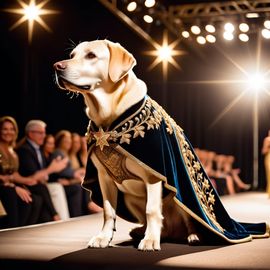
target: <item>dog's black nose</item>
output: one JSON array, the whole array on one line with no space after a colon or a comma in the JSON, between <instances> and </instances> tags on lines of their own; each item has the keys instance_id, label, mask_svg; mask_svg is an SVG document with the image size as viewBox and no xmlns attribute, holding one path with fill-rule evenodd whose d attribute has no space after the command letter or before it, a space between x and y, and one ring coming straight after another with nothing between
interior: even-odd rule
<instances>
[{"instance_id":1,"label":"dog's black nose","mask_svg":"<svg viewBox=\"0 0 270 270\"><path fill-rule=\"evenodd\" d=\"M57 62L53 65L55 70L64 70L66 68L66 64L60 61L61 62Z\"/></svg>"}]
</instances>

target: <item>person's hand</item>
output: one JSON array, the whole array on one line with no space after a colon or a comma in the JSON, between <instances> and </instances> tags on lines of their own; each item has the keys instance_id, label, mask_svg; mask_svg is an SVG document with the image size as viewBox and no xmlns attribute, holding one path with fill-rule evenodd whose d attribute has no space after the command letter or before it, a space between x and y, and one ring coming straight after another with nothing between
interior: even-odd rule
<instances>
[{"instance_id":1,"label":"person's hand","mask_svg":"<svg viewBox=\"0 0 270 270\"><path fill-rule=\"evenodd\" d=\"M80 168L76 170L75 170L74 174L74 178L76 179L80 179L78 180L82 181L84 177L86 172L85 169L86 168Z\"/></svg>"},{"instance_id":2,"label":"person's hand","mask_svg":"<svg viewBox=\"0 0 270 270\"><path fill-rule=\"evenodd\" d=\"M17 186L16 185L15 190L17 194L23 201L27 203L31 203L32 201L32 199L30 191L27 190L27 189Z\"/></svg>"},{"instance_id":3,"label":"person's hand","mask_svg":"<svg viewBox=\"0 0 270 270\"><path fill-rule=\"evenodd\" d=\"M25 181L25 185L32 186L36 185L38 182L37 180L31 177L27 177L27 180Z\"/></svg>"},{"instance_id":4,"label":"person's hand","mask_svg":"<svg viewBox=\"0 0 270 270\"><path fill-rule=\"evenodd\" d=\"M63 157L59 156L57 157L51 161L50 165L48 167L49 174L52 173L60 172L61 171L66 168L66 167L68 163L68 159L67 157L61 158Z\"/></svg>"},{"instance_id":5,"label":"person's hand","mask_svg":"<svg viewBox=\"0 0 270 270\"><path fill-rule=\"evenodd\" d=\"M66 186L70 185L70 181L67 179L63 178L59 178L58 181L61 185Z\"/></svg>"},{"instance_id":6,"label":"person's hand","mask_svg":"<svg viewBox=\"0 0 270 270\"><path fill-rule=\"evenodd\" d=\"M19 174L18 172L14 172L10 177L11 177L11 181L29 186L32 186L37 184L38 183L38 179L37 179L33 176L24 177Z\"/></svg>"},{"instance_id":7,"label":"person's hand","mask_svg":"<svg viewBox=\"0 0 270 270\"><path fill-rule=\"evenodd\" d=\"M238 174L242 171L238 168L234 169L232 171L233 174Z\"/></svg>"},{"instance_id":8,"label":"person's hand","mask_svg":"<svg viewBox=\"0 0 270 270\"><path fill-rule=\"evenodd\" d=\"M48 174L46 170L39 170L41 171L37 171L31 178L37 182L35 183L39 182L43 183L48 181L49 177L48 178Z\"/></svg>"},{"instance_id":9,"label":"person's hand","mask_svg":"<svg viewBox=\"0 0 270 270\"><path fill-rule=\"evenodd\" d=\"M8 184L10 182L11 178L11 176L9 175L0 175L0 179L4 184Z\"/></svg>"}]
</instances>

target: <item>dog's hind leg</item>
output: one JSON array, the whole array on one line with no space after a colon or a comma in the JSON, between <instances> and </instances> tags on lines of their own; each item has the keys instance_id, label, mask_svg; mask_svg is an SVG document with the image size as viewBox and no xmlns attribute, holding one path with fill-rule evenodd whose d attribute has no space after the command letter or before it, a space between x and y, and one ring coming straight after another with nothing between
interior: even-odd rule
<instances>
[{"instance_id":1,"label":"dog's hind leg","mask_svg":"<svg viewBox=\"0 0 270 270\"><path fill-rule=\"evenodd\" d=\"M183 219L185 223L185 225L187 229L188 234L187 239L189 245L199 245L201 243L195 227L194 222L191 216L183 210L182 211L183 215Z\"/></svg>"},{"instance_id":2,"label":"dog's hind leg","mask_svg":"<svg viewBox=\"0 0 270 270\"><path fill-rule=\"evenodd\" d=\"M147 183L146 186L147 192L146 215L146 229L144 237L139 244L138 249L144 251L160 250L160 241L162 225L163 218L162 213L162 183L160 180L159 182L152 184Z\"/></svg>"}]
</instances>

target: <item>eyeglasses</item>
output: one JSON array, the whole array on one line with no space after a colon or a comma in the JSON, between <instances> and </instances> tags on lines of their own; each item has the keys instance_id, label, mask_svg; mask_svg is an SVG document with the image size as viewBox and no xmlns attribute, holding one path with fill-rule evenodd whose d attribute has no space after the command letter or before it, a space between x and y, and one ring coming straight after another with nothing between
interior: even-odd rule
<instances>
[{"instance_id":1,"label":"eyeglasses","mask_svg":"<svg viewBox=\"0 0 270 270\"><path fill-rule=\"evenodd\" d=\"M42 135L47 133L44 131L31 130L30 132L36 133Z\"/></svg>"}]
</instances>

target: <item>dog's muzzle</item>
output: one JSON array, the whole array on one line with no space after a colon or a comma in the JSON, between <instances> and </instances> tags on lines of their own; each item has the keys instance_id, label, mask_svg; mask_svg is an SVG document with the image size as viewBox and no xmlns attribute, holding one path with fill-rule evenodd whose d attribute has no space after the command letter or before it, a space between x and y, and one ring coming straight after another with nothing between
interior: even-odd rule
<instances>
[{"instance_id":1,"label":"dog's muzzle","mask_svg":"<svg viewBox=\"0 0 270 270\"><path fill-rule=\"evenodd\" d=\"M68 80L63 76L56 71L55 74L56 83L60 89L72 91L80 91L80 90L84 91L91 90L95 88L96 84L95 83L94 87L90 85L77 85L73 83Z\"/></svg>"}]
</instances>

